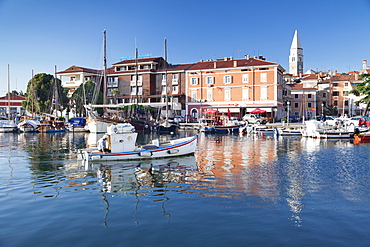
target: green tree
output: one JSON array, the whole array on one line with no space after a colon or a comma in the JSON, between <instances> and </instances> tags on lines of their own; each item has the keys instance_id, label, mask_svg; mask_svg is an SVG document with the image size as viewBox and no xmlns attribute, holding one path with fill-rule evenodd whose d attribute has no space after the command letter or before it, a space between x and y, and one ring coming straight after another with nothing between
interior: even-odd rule
<instances>
[{"instance_id":1,"label":"green tree","mask_svg":"<svg viewBox=\"0 0 370 247\"><path fill-rule=\"evenodd\" d=\"M364 81L356 85L349 93L358 95L363 97L361 99L355 102L356 103L362 103L366 104L366 108L364 110L363 115L366 115L368 111L370 102L370 74L362 74L361 73L360 78L364 80Z\"/></svg>"},{"instance_id":2,"label":"green tree","mask_svg":"<svg viewBox=\"0 0 370 247\"><path fill-rule=\"evenodd\" d=\"M54 76L49 74L43 73L34 75L36 76L28 82L26 95L26 100L22 102L23 108L32 113L32 110L37 113L50 113L53 107L53 103L57 103L60 111L64 110L66 107L68 102L67 95L67 91L62 88L61 83L59 79L54 80ZM57 92L58 94L58 102L53 102L54 97Z\"/></svg>"},{"instance_id":3,"label":"green tree","mask_svg":"<svg viewBox=\"0 0 370 247\"><path fill-rule=\"evenodd\" d=\"M115 103L117 103L117 97L120 93L121 92L117 89L113 89L113 91L112 89L110 93L114 96Z\"/></svg>"},{"instance_id":4,"label":"green tree","mask_svg":"<svg viewBox=\"0 0 370 247\"><path fill-rule=\"evenodd\" d=\"M73 94L71 98L71 103L73 104L73 108L75 108L77 116L78 115L84 115L85 110L84 108L84 104L86 100L86 104L93 104L97 103L98 104L102 104L103 102L103 93L99 92L98 101L99 102L93 102L94 98L94 94L96 85L95 83L89 80L84 83L84 85L81 84L76 90Z\"/></svg>"},{"instance_id":5,"label":"green tree","mask_svg":"<svg viewBox=\"0 0 370 247\"><path fill-rule=\"evenodd\" d=\"M336 106L332 105L328 105L324 110L324 114L326 115L333 116L337 116L338 114L338 110Z\"/></svg>"}]
</instances>

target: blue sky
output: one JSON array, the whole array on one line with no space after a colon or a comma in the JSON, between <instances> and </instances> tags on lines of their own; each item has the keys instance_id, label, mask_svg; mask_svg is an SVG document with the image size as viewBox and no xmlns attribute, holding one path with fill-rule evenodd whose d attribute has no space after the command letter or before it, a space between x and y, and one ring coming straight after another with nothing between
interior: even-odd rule
<instances>
[{"instance_id":1,"label":"blue sky","mask_svg":"<svg viewBox=\"0 0 370 247\"><path fill-rule=\"evenodd\" d=\"M236 58L242 57L246 54L255 55L263 55L267 60L280 63L288 72L288 59L291 42L297 28L304 53L304 70L312 69L321 71L336 70L343 73L352 70L360 70L364 59L370 61L370 0L314 0L310 1L294 0L261 0L257 1L245 0L214 1L208 0L190 0L186 1L172 0L35 0L0 0L0 95L5 95L7 88L7 67L10 63L10 73L11 89L26 91L27 82L31 79L32 72L53 74L55 64L59 72L73 65L97 69L102 68L103 60L102 42L103 38L102 30L107 29L107 52L108 66L119 61L119 56L134 56L136 46L141 54L150 53L154 56L163 56L163 39L167 38L168 61L173 64L197 62L202 59L213 59L232 56Z\"/></svg>"}]
</instances>

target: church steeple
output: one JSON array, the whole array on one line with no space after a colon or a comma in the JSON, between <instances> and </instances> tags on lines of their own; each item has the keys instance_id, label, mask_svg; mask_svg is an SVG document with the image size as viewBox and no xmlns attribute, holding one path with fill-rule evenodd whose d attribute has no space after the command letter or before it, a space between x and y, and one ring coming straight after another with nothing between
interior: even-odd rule
<instances>
[{"instance_id":1,"label":"church steeple","mask_svg":"<svg viewBox=\"0 0 370 247\"><path fill-rule=\"evenodd\" d=\"M296 76L303 73L303 48L302 48L298 34L298 30L295 30L295 31L293 39L290 50L289 63L289 73L294 75Z\"/></svg>"}]
</instances>

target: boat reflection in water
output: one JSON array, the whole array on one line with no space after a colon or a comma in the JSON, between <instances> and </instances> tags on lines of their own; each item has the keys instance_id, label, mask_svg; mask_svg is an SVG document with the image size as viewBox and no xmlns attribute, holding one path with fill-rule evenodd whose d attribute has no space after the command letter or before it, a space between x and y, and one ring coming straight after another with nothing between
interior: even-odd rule
<instances>
[{"instance_id":1,"label":"boat reflection in water","mask_svg":"<svg viewBox=\"0 0 370 247\"><path fill-rule=\"evenodd\" d=\"M102 192L119 193L131 192L140 193L139 190L165 186L167 183L186 183L193 175L197 173L197 167L194 155L181 157L162 159L117 162L105 162L99 163L83 162L83 164L85 171L93 172L100 181L102 185Z\"/></svg>"}]
</instances>

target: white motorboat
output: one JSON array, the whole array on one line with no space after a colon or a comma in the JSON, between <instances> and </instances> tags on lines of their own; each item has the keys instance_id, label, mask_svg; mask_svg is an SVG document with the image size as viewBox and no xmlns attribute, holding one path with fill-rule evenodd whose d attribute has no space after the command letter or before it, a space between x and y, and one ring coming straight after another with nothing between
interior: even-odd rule
<instances>
[{"instance_id":1,"label":"white motorboat","mask_svg":"<svg viewBox=\"0 0 370 247\"><path fill-rule=\"evenodd\" d=\"M103 153L94 148L89 148L77 151L78 160L87 161L99 161L122 160L130 160L151 159L181 156L195 153L198 135L169 141L161 144L158 140L154 140L151 144L140 146L136 146L137 134L133 125L127 123L125 124L117 124L108 126L106 135L108 136L107 147L110 151Z\"/></svg>"}]
</instances>

